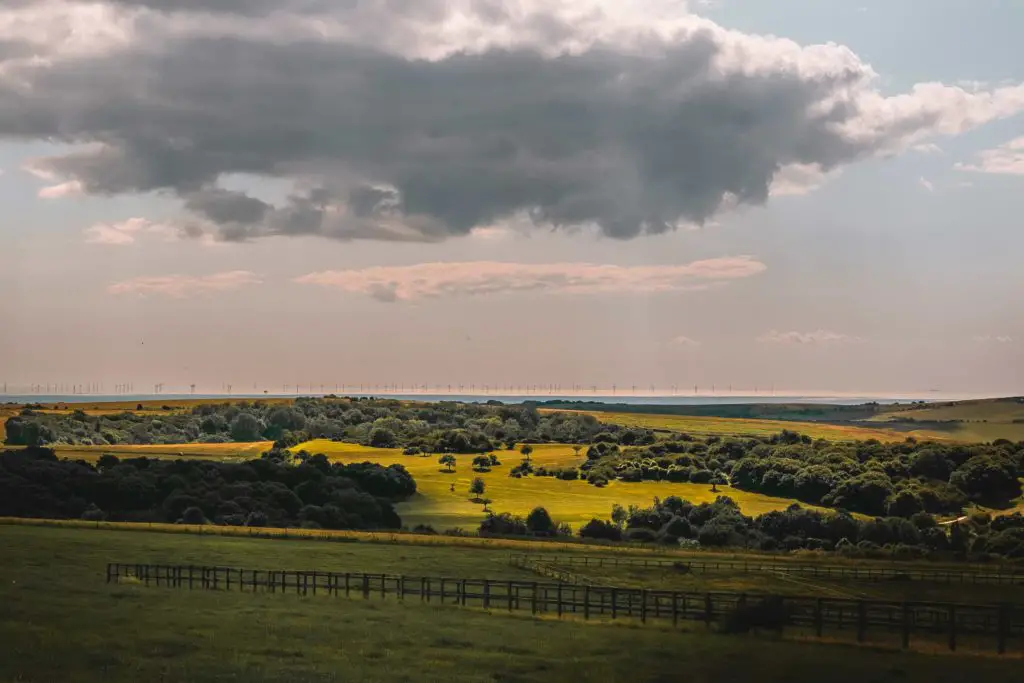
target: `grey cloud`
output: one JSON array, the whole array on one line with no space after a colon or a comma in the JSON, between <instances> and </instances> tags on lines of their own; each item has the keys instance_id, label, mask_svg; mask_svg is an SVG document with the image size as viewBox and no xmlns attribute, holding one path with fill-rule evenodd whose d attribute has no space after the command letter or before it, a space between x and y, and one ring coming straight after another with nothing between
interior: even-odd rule
<instances>
[{"instance_id":1,"label":"grey cloud","mask_svg":"<svg viewBox=\"0 0 1024 683\"><path fill-rule=\"evenodd\" d=\"M525 211L538 223L559 227L593 223L610 236L624 238L670 230L681 221L701 223L728 205L765 203L775 174L791 164L814 166L823 172L876 153L935 124L939 113L922 107L865 137L844 132L869 106L842 94L868 87L869 70L857 62L826 70L721 68L726 48L719 33L703 28L669 43L653 41L639 51L602 44L553 58L528 48L490 49L419 61L349 42L300 38L272 41L243 36L210 38L168 30L160 39L23 69L31 89L0 77L0 136L93 144L36 162L36 166L80 182L87 192L101 194L170 191L181 196L185 210L216 227L222 239L245 240L267 235L320 235L340 239L441 240ZM280 207L217 186L221 176L237 172L294 180L302 187ZM444 3L392 0L375 4L428 22ZM174 6L251 13L266 3L195 0ZM571 31L554 14L530 19L555 35ZM502 22L504 4L491 0L475 7ZM315 10L318 2L287 4L289 11ZM158 0L139 0L133 4L169 8Z\"/></svg>"}]
</instances>

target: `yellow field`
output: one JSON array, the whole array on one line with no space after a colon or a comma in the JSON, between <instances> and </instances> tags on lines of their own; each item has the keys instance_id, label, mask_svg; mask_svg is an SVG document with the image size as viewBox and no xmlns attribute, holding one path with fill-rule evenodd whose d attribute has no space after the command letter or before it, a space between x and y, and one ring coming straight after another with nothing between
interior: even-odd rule
<instances>
[{"instance_id":1,"label":"yellow field","mask_svg":"<svg viewBox=\"0 0 1024 683\"><path fill-rule=\"evenodd\" d=\"M556 521L569 523L575 528L594 517L609 519L612 504L649 506L656 496L662 498L675 495L695 503L711 502L719 495L728 495L738 503L745 514L755 515L788 507L794 500L771 497L720 486L719 493L711 493L711 485L667 482L611 483L602 489L581 481L563 481L550 477L511 478L507 472L522 460L519 452L495 451L502 464L488 473L476 473L471 468L472 455L459 455L455 473L448 473L437 463L437 456L404 456L399 449L376 449L354 444L317 440L298 445L292 451L304 449L311 453L325 453L332 461L345 462L373 461L385 465L395 463L403 464L416 480L418 492L412 499L397 506L398 512L407 525L428 524L439 530L456 527L474 531L485 515L480 504L471 503L468 488L473 478L481 476L486 486L484 497L492 499L491 509L496 512L509 512L525 516L534 506L543 505ZM586 456L576 457L569 445L536 445L532 458L535 466L567 466L580 464Z\"/></svg>"},{"instance_id":2,"label":"yellow field","mask_svg":"<svg viewBox=\"0 0 1024 683\"><path fill-rule=\"evenodd\" d=\"M204 458L230 460L259 458L261 454L271 448L273 442L265 441L264 442L207 444L201 443L165 445L119 445L97 446L59 446L55 448L60 457L73 460L78 459L92 461L107 453L122 457L173 458L181 455L192 458Z\"/></svg>"},{"instance_id":3,"label":"yellow field","mask_svg":"<svg viewBox=\"0 0 1024 683\"><path fill-rule=\"evenodd\" d=\"M882 442L903 441L909 434L883 429L807 422L692 416L620 413L589 412L596 418L603 422L625 426L674 431L698 435L711 435L770 436L785 430L795 431L812 437L840 441L850 441L876 439Z\"/></svg>"}]
</instances>

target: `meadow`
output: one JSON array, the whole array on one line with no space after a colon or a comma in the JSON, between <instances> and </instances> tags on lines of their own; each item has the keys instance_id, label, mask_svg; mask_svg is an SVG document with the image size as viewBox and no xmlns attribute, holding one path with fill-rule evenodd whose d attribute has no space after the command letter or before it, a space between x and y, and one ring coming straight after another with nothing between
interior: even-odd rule
<instances>
[{"instance_id":1,"label":"meadow","mask_svg":"<svg viewBox=\"0 0 1024 683\"><path fill-rule=\"evenodd\" d=\"M890 407L872 417L864 425L889 425L893 429L912 430L935 435L958 441L985 442L1001 439L1024 442L1024 400L1017 398L1005 398L954 402L912 407Z\"/></svg>"},{"instance_id":2,"label":"meadow","mask_svg":"<svg viewBox=\"0 0 1024 683\"><path fill-rule=\"evenodd\" d=\"M1020 659L958 655L954 657L756 637L719 635L692 624L680 630L623 623L565 621L418 603L272 594L191 592L103 582L104 564L114 560L256 566L518 578L528 575L506 563L507 552L467 549L403 547L364 544L240 539L181 535L0 526L0 543L6 551L0 567L0 639L8 656L0 657L0 680L43 682L61 680L118 682L144 680L179 681L449 681L623 681L680 679L702 683L755 679L762 683L819 681L826 670L832 683L958 682L969 676L988 681L1011 681L1019 673Z\"/></svg>"},{"instance_id":3,"label":"meadow","mask_svg":"<svg viewBox=\"0 0 1024 683\"><path fill-rule=\"evenodd\" d=\"M794 431L811 437L839 441L860 441L874 439L885 443L903 441L909 434L884 428L809 422L705 416L623 413L587 412L602 421L627 427L640 427L649 429L672 431L705 436L715 435L720 436L771 436L785 430Z\"/></svg>"},{"instance_id":4,"label":"meadow","mask_svg":"<svg viewBox=\"0 0 1024 683\"><path fill-rule=\"evenodd\" d=\"M552 477L509 478L508 471L520 462L522 455L516 451L501 450L494 453L502 463L488 472L477 472L472 469L472 455L456 455L457 464L453 473L438 464L437 456L406 456L398 449L378 449L354 444L317 440L301 444L292 449L325 454L333 461L348 463L370 461L386 465L394 463L402 464L417 481L417 494L410 499L395 506L405 525L429 524L439 531L459 527L473 532L485 515L480 504L471 502L468 488L474 478L480 477L486 485L485 497L492 500L490 507L495 512L509 512L524 516L538 505L543 505L557 522L567 522L575 528L595 517L608 520L613 504L648 507L655 497L678 496L693 503L712 502L720 495L728 495L738 503L744 514L755 515L788 507L795 501L743 491L720 485L714 493L710 484L677 483L648 481L632 483L613 481L603 488L593 486L582 480L565 481ZM571 446L556 444L535 445L531 458L535 467L566 467L580 464L585 458L582 451L577 457Z\"/></svg>"}]
</instances>

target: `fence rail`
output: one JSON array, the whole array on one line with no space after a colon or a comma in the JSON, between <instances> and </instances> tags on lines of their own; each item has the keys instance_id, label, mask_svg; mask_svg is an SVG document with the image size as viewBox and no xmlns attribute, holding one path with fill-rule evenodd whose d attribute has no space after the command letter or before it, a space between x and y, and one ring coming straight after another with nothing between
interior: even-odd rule
<instances>
[{"instance_id":1,"label":"fence rail","mask_svg":"<svg viewBox=\"0 0 1024 683\"><path fill-rule=\"evenodd\" d=\"M510 556L510 564L521 566L545 565L553 569L560 567L635 567L668 568L699 574L726 573L775 573L801 577L871 581L907 580L959 584L1024 585L1024 572L998 569L989 571L946 568L856 566L828 565L791 562L764 562L756 560L704 559L690 558L655 558L517 554Z\"/></svg>"},{"instance_id":2,"label":"fence rail","mask_svg":"<svg viewBox=\"0 0 1024 683\"><path fill-rule=\"evenodd\" d=\"M858 642L898 638L902 648L910 647L911 638L934 645L938 640L954 651L965 642L970 649L993 648L999 653L1024 650L1024 607L1010 604L992 605L864 600L793 596L777 596L724 592L687 592L505 580L410 576L396 574L250 569L227 567L108 563L105 577L108 583L126 580L143 584L182 589L219 590L344 596L415 598L427 602L565 616L587 619L633 619L643 624L654 623L678 625L682 620L730 626L735 630L794 630L818 637L854 634Z\"/></svg>"}]
</instances>

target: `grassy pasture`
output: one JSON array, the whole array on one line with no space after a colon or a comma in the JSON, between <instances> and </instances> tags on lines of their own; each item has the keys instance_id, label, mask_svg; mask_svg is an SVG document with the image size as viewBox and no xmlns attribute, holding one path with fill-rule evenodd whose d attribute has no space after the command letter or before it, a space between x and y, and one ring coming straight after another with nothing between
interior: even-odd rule
<instances>
[{"instance_id":1,"label":"grassy pasture","mask_svg":"<svg viewBox=\"0 0 1024 683\"><path fill-rule=\"evenodd\" d=\"M199 683L228 680L265 681L607 681L664 681L685 679L697 683L756 680L760 683L809 683L827 677L833 683L958 683L963 680L1011 681L1019 674L1020 659L903 653L860 647L803 643L765 638L716 635L689 623L680 631L653 627L548 619L420 603L307 596L171 590L126 584L107 586L101 578L107 561L192 562L257 567L318 567L340 571L388 571L516 578L502 559L505 554L481 551L213 538L140 533L0 527L0 543L6 550L0 567L0 637L6 656L0 658L0 680L39 682L64 680L117 683L144 680Z\"/></svg>"},{"instance_id":2,"label":"grassy pasture","mask_svg":"<svg viewBox=\"0 0 1024 683\"><path fill-rule=\"evenodd\" d=\"M864 424L873 426L889 424L895 429L908 430L921 430L942 435L949 439L973 442L987 442L1002 438L1014 441L1024 440L1024 401L1017 398L1004 398L942 403L918 407L890 407L878 413Z\"/></svg>"},{"instance_id":3,"label":"grassy pasture","mask_svg":"<svg viewBox=\"0 0 1024 683\"><path fill-rule=\"evenodd\" d=\"M123 458L138 457L162 458L185 457L229 460L259 458L261 454L272 447L272 441L242 443L223 443L211 444L205 443L158 445L119 445L97 446L59 446L55 448L60 457L73 460L80 459L92 462L98 459L101 455L109 453Z\"/></svg>"},{"instance_id":4,"label":"grassy pasture","mask_svg":"<svg viewBox=\"0 0 1024 683\"><path fill-rule=\"evenodd\" d=\"M794 421L730 418L707 416L692 416L648 414L589 412L601 421L625 426L674 431L698 435L743 436L771 436L785 430L795 431L812 437L840 441L848 441L876 439L882 442L892 442L905 440L907 434L881 428Z\"/></svg>"},{"instance_id":5,"label":"grassy pasture","mask_svg":"<svg viewBox=\"0 0 1024 683\"><path fill-rule=\"evenodd\" d=\"M418 492L412 499L397 506L398 513L407 525L430 524L439 530L456 527L474 531L484 516L482 506L471 502L467 491L473 478L480 477L486 484L485 496L493 501L491 510L526 515L534 506L543 505L557 521L570 523L574 528L596 516L605 519L609 517L612 504L649 506L655 496L663 498L676 495L695 503L712 502L719 495L728 495L738 503L745 514L754 515L785 508L794 503L792 499L777 498L721 486L718 493L711 493L711 485L667 482L611 482L606 488L597 488L583 481L562 481L552 477L510 478L507 473L523 458L517 451L495 451L502 464L485 473L477 473L471 468L472 455L459 455L455 472L449 474L437 461L437 456L404 456L399 449L378 449L352 444L318 440L298 445L294 450L304 449L312 453L325 453L332 461L347 462L373 461L385 465L395 463L403 464L416 480ZM538 466L567 466L580 464L586 456L576 457L570 445L535 445L531 460Z\"/></svg>"}]
</instances>

